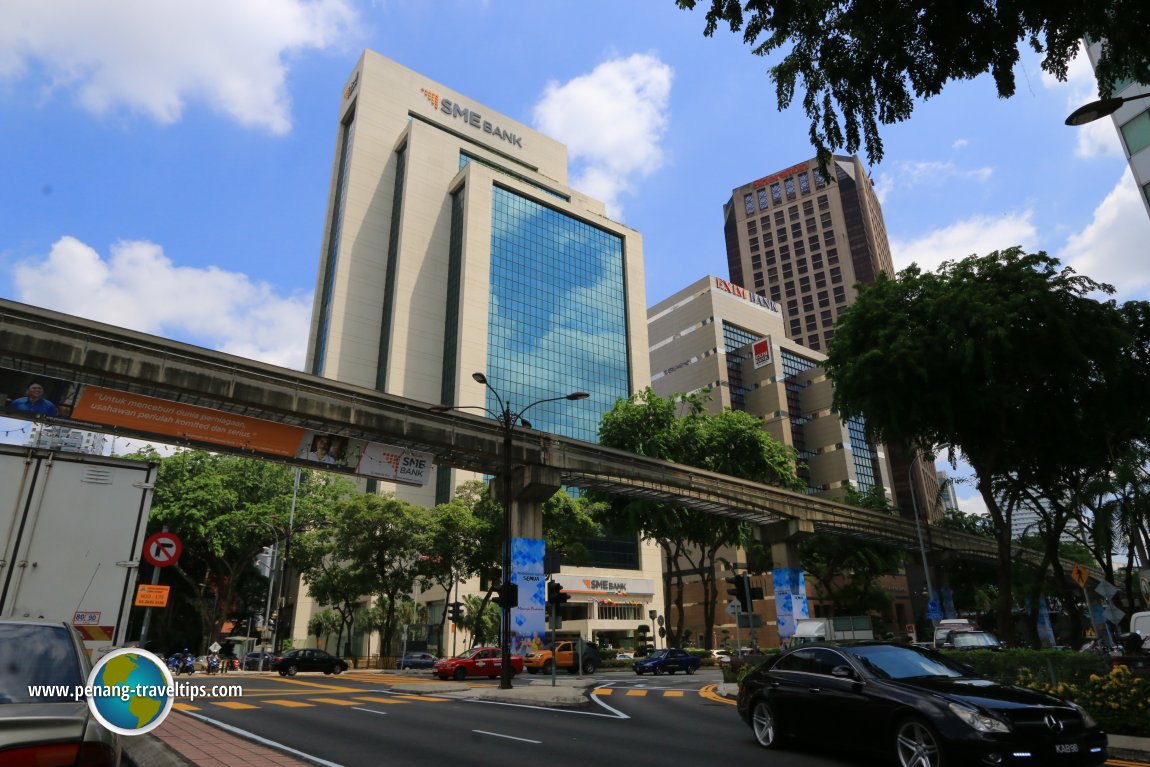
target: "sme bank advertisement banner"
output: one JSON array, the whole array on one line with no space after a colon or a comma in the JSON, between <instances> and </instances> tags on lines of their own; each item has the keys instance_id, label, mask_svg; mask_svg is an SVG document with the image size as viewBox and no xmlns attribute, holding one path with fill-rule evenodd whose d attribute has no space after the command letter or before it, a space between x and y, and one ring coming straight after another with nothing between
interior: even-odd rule
<instances>
[{"instance_id":1,"label":"sme bank advertisement banner","mask_svg":"<svg viewBox=\"0 0 1150 767\"><path fill-rule=\"evenodd\" d=\"M164 437L248 451L268 457L291 458L314 465L318 468L418 486L428 484L433 455L386 444L355 439L148 396L0 369L0 398L5 416L22 419L52 419L53 423L70 420L67 426L102 431L101 427L119 427L164 441Z\"/></svg>"}]
</instances>

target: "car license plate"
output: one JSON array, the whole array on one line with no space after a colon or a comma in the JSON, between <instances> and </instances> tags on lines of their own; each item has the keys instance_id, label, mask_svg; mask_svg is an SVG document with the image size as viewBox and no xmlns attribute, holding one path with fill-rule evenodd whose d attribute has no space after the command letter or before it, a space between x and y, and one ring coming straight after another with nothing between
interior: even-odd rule
<instances>
[{"instance_id":1,"label":"car license plate","mask_svg":"<svg viewBox=\"0 0 1150 767\"><path fill-rule=\"evenodd\" d=\"M1055 752L1059 754L1069 754L1078 752L1078 745L1074 743L1069 743L1065 744L1055 744Z\"/></svg>"}]
</instances>

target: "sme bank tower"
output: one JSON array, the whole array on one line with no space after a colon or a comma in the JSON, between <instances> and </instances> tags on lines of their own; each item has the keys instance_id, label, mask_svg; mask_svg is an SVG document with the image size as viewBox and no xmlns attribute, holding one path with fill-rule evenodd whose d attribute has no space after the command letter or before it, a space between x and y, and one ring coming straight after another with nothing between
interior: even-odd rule
<instances>
[{"instance_id":1,"label":"sme bank tower","mask_svg":"<svg viewBox=\"0 0 1150 767\"><path fill-rule=\"evenodd\" d=\"M310 373L429 403L501 409L488 390L471 375L480 371L514 410L545 398L588 391L588 400L550 402L531 408L529 419L535 429L596 443L600 419L619 397L626 397L650 384L642 244L639 233L608 218L604 204L568 187L567 148L559 142L372 51L365 51L343 87L306 366ZM395 495L426 507L449 500L458 484L477 475L437 466L434 479L424 488L395 486ZM631 547L631 564L644 571L652 558L655 572L629 573L658 581L658 558L636 542Z\"/></svg>"}]
</instances>

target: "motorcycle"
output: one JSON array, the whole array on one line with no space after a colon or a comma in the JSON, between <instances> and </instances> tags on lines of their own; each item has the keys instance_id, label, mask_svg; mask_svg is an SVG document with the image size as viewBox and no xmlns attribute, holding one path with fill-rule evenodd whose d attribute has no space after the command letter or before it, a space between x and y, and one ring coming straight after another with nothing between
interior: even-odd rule
<instances>
[{"instance_id":1,"label":"motorcycle","mask_svg":"<svg viewBox=\"0 0 1150 767\"><path fill-rule=\"evenodd\" d=\"M169 669L173 676L178 676L182 664L180 658L176 654L168 657L166 662Z\"/></svg>"},{"instance_id":2,"label":"motorcycle","mask_svg":"<svg viewBox=\"0 0 1150 767\"><path fill-rule=\"evenodd\" d=\"M216 673L220 670L220 662L218 658L214 656L210 656L207 662L207 674L212 675Z\"/></svg>"},{"instance_id":3,"label":"motorcycle","mask_svg":"<svg viewBox=\"0 0 1150 767\"><path fill-rule=\"evenodd\" d=\"M180 670L180 672L191 676L195 671L195 657L189 654L182 659Z\"/></svg>"}]
</instances>

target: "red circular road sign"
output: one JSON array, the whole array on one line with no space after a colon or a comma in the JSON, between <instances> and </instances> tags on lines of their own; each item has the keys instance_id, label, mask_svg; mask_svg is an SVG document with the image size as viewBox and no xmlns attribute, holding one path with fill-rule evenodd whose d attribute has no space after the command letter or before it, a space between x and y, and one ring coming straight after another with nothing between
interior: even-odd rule
<instances>
[{"instance_id":1,"label":"red circular road sign","mask_svg":"<svg viewBox=\"0 0 1150 767\"><path fill-rule=\"evenodd\" d=\"M155 567L164 567L174 564L179 558L182 552L182 543L178 536L171 532L160 532L152 535L145 541L143 556L147 562Z\"/></svg>"}]
</instances>

